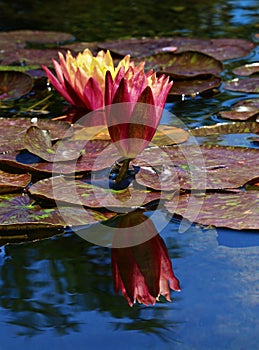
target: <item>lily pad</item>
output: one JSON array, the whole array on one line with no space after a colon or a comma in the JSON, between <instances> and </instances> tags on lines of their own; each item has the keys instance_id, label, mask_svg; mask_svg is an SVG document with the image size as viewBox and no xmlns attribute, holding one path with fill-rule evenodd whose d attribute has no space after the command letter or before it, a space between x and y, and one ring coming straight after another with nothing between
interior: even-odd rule
<instances>
[{"instance_id":1,"label":"lily pad","mask_svg":"<svg viewBox=\"0 0 259 350\"><path fill-rule=\"evenodd\" d=\"M62 121L45 120L36 118L28 119L30 118L0 118L0 152L5 152L9 151L20 150L24 148L23 137L27 130L33 125L38 127L43 130L48 130L52 141L57 140L64 137L64 135L68 135L72 134L73 130L70 124Z\"/></svg>"},{"instance_id":2,"label":"lily pad","mask_svg":"<svg viewBox=\"0 0 259 350\"><path fill-rule=\"evenodd\" d=\"M208 146L195 147L191 146L168 146L163 148L163 152L158 148L147 149L134 161L134 165L145 167L149 164L154 168L163 166L166 167L175 167L175 169L171 170L172 174L177 174L178 178L174 175L174 179L178 182L174 185L184 189L195 189L199 190L210 189L216 190L220 189L237 188L241 187L248 182L259 177L259 150L240 147ZM160 186L166 187L166 179L163 183L159 178ZM154 178L155 188L157 188L157 177ZM147 186L151 188L151 181L148 180ZM142 177L141 184L145 185ZM138 173L135 178L138 182Z\"/></svg>"},{"instance_id":3,"label":"lily pad","mask_svg":"<svg viewBox=\"0 0 259 350\"><path fill-rule=\"evenodd\" d=\"M48 162L60 162L72 160L77 159L81 156L81 152L83 147L83 143L69 142L70 148L65 140L63 148L61 145L62 141L58 142L54 145L52 145L50 134L47 130L43 130L36 126L32 126L25 132L23 140L24 144L24 148L33 154L38 156L44 160ZM59 152L56 151L59 147Z\"/></svg>"},{"instance_id":4,"label":"lily pad","mask_svg":"<svg viewBox=\"0 0 259 350\"><path fill-rule=\"evenodd\" d=\"M47 199L52 201L56 201L59 203L66 203L95 208L102 208L117 209L134 208L143 206L151 202L160 200L166 197L164 193L156 192L143 189L136 189L133 187L129 187L123 190L116 191L108 188L103 188L78 180L69 180L62 176L58 176L39 181L31 186L29 190L30 194L34 197Z\"/></svg>"},{"instance_id":5,"label":"lily pad","mask_svg":"<svg viewBox=\"0 0 259 350\"><path fill-rule=\"evenodd\" d=\"M33 86L33 82L32 78L29 74L17 71L0 71L0 100L3 100L18 99L30 92Z\"/></svg>"},{"instance_id":6,"label":"lily pad","mask_svg":"<svg viewBox=\"0 0 259 350\"><path fill-rule=\"evenodd\" d=\"M179 215L189 220L200 224L209 226L224 227L237 230L259 230L259 192L253 191L247 191L249 192L227 193L222 193L206 194L206 196L196 196L187 194L179 197L177 205L173 201L165 203L166 209L173 214ZM192 198L192 203L190 202L190 198ZM197 213L197 208L199 209Z\"/></svg>"},{"instance_id":7,"label":"lily pad","mask_svg":"<svg viewBox=\"0 0 259 350\"><path fill-rule=\"evenodd\" d=\"M213 135L229 134L248 133L259 133L259 123L257 122L233 122L231 123L220 123L213 125L209 126L205 126L199 127L195 129L190 130L191 135L198 137L201 137Z\"/></svg>"},{"instance_id":8,"label":"lily pad","mask_svg":"<svg viewBox=\"0 0 259 350\"><path fill-rule=\"evenodd\" d=\"M259 114L259 99L247 99L249 100L244 100L240 101L232 106L233 110L229 111L223 111L219 112L220 116L227 119L238 120L247 120L258 115L256 114Z\"/></svg>"},{"instance_id":9,"label":"lily pad","mask_svg":"<svg viewBox=\"0 0 259 350\"><path fill-rule=\"evenodd\" d=\"M255 73L259 73L259 62L253 62L255 63L251 63L240 66L233 69L232 72L237 75L243 76L247 76L251 75Z\"/></svg>"},{"instance_id":10,"label":"lily pad","mask_svg":"<svg viewBox=\"0 0 259 350\"><path fill-rule=\"evenodd\" d=\"M115 214L111 212L100 212L89 209L72 206L65 206L47 208L43 208L27 195L13 194L0 195L0 230L26 230L46 228L63 228L73 226L79 226L88 224L92 224L112 218ZM63 213L63 217L60 213L61 209Z\"/></svg>"},{"instance_id":11,"label":"lily pad","mask_svg":"<svg viewBox=\"0 0 259 350\"><path fill-rule=\"evenodd\" d=\"M174 83L169 93L169 96L186 95L195 97L196 95L207 91L212 90L220 86L222 79L218 77L214 76L211 77L206 79L201 78L186 80L180 80L174 81Z\"/></svg>"},{"instance_id":12,"label":"lily pad","mask_svg":"<svg viewBox=\"0 0 259 350\"><path fill-rule=\"evenodd\" d=\"M0 170L0 194L15 192L21 190L27 186L30 183L31 179L31 175L27 173L25 174L18 174L8 173L4 171Z\"/></svg>"},{"instance_id":13,"label":"lily pad","mask_svg":"<svg viewBox=\"0 0 259 350\"><path fill-rule=\"evenodd\" d=\"M223 84L223 88L227 90L243 92L248 93L259 93L259 78L246 78L242 79L235 79L226 83Z\"/></svg>"},{"instance_id":14,"label":"lily pad","mask_svg":"<svg viewBox=\"0 0 259 350\"><path fill-rule=\"evenodd\" d=\"M197 76L208 75L213 75L217 76L222 71L223 67L222 63L212 57L202 53L198 52L190 51L179 53L166 53L154 55L149 57L145 58L147 70L152 69L157 72L167 74L174 78L192 78Z\"/></svg>"}]
</instances>

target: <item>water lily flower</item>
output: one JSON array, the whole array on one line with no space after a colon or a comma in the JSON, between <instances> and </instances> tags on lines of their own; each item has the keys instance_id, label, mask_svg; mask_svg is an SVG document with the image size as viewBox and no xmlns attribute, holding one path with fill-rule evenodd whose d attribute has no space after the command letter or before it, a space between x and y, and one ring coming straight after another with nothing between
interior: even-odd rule
<instances>
[{"instance_id":1,"label":"water lily flower","mask_svg":"<svg viewBox=\"0 0 259 350\"><path fill-rule=\"evenodd\" d=\"M180 291L180 285L178 280L174 274L166 246L162 238L157 232L155 227L151 220L139 212L134 212L125 215L118 226L118 234L115 234L116 246L123 240L134 241L131 235L140 236L144 234L146 230L152 238L147 240L140 244L122 248L112 248L112 267L114 279L114 289L117 294L120 290L130 306L137 302L147 305L154 305L161 295L165 297L167 301L171 301L170 294L170 289L176 291ZM123 230L128 226L130 233L123 234Z\"/></svg>"},{"instance_id":2,"label":"water lily flower","mask_svg":"<svg viewBox=\"0 0 259 350\"><path fill-rule=\"evenodd\" d=\"M114 79L108 70L106 76L105 102L106 106L106 121L111 139L117 148L120 154L125 160L125 170L130 162L128 161L134 158L143 151L152 139L160 122L164 106L169 92L172 86L173 82L169 82L169 77L164 75L157 77L154 71L144 72L144 63L136 67L132 66L125 72L125 67L121 67Z\"/></svg>"},{"instance_id":3,"label":"water lily flower","mask_svg":"<svg viewBox=\"0 0 259 350\"><path fill-rule=\"evenodd\" d=\"M108 70L113 78L116 76L121 67L124 67L127 71L132 64L129 55L125 56L118 64L116 68L115 67L110 52L99 51L95 58L89 49L86 49L75 57L68 50L65 56L60 52L58 53L59 57L59 64L56 60L52 60L56 74L56 77L44 64L42 67L45 71L50 82L63 98L72 105L79 109L83 109L87 112L104 107L105 83L105 75Z\"/></svg>"}]
</instances>

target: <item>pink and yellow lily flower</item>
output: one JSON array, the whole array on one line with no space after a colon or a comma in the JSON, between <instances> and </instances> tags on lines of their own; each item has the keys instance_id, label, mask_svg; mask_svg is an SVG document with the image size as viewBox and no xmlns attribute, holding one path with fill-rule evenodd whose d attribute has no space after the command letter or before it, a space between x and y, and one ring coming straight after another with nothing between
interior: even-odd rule
<instances>
[{"instance_id":1,"label":"pink and yellow lily flower","mask_svg":"<svg viewBox=\"0 0 259 350\"><path fill-rule=\"evenodd\" d=\"M114 79L111 73L107 70L106 77L105 102L106 106L106 120L110 136L122 157L126 159L134 159L147 146L152 139L160 122L164 106L169 92L172 86L173 82L169 82L169 78L162 75L158 77L151 71L145 74L144 69L144 62L135 67L131 66L125 71L125 67L121 67Z\"/></svg>"},{"instance_id":2,"label":"pink and yellow lily flower","mask_svg":"<svg viewBox=\"0 0 259 350\"><path fill-rule=\"evenodd\" d=\"M64 99L72 105L77 108L85 110L87 112L101 108L103 108L105 103L104 99L105 91L105 79L106 73L108 70L113 78L116 76L121 67L124 67L127 71L131 64L129 55L125 56L115 68L110 52L99 51L95 58L89 49L86 49L75 57L68 50L65 56L59 52L59 62L52 60L56 74L56 77L44 64L42 67L45 71L49 80L53 86Z\"/></svg>"}]
</instances>

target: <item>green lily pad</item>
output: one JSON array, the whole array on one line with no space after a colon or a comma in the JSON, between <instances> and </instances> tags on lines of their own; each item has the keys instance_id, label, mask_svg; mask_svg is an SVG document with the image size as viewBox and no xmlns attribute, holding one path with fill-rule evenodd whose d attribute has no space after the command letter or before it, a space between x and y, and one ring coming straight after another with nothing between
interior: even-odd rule
<instances>
[{"instance_id":1,"label":"green lily pad","mask_svg":"<svg viewBox=\"0 0 259 350\"><path fill-rule=\"evenodd\" d=\"M195 136L196 137L203 137L213 135L231 134L246 133L259 133L259 123L257 122L233 122L231 123L219 123L214 125L208 126L204 126L200 127L190 130L191 135Z\"/></svg>"},{"instance_id":2,"label":"green lily pad","mask_svg":"<svg viewBox=\"0 0 259 350\"><path fill-rule=\"evenodd\" d=\"M157 72L167 74L174 78L192 78L197 76L208 75L213 75L217 76L222 71L223 67L222 63L212 57L202 53L198 52L190 51L179 53L163 53L151 56L145 58L147 70L152 69Z\"/></svg>"},{"instance_id":3,"label":"green lily pad","mask_svg":"<svg viewBox=\"0 0 259 350\"><path fill-rule=\"evenodd\" d=\"M149 187L156 189L159 187L167 188L167 180L168 168L176 182L175 187L179 187L183 189L195 189L199 190L210 189L217 190L222 189L237 188L241 187L248 182L259 177L259 150L240 147L227 147L215 145L194 147L192 146L168 146L163 148L163 152L158 148L147 149L134 160L134 164L142 167L148 164L154 168L164 166L165 172L158 171L159 176L153 176L153 180L147 177L147 175L141 178L140 183ZM136 181L142 175L136 175ZM145 182L145 178L148 178L148 182ZM152 180L154 184L154 188L152 185Z\"/></svg>"},{"instance_id":4,"label":"green lily pad","mask_svg":"<svg viewBox=\"0 0 259 350\"><path fill-rule=\"evenodd\" d=\"M172 201L166 202L165 206L168 211L173 214L179 215L193 222L208 226L225 227L237 230L259 230L259 192L253 191L247 191L249 192L227 193L222 193L206 194L206 196L192 195L188 194L180 196L178 199L177 205ZM190 202L190 198L192 198L192 202Z\"/></svg>"},{"instance_id":5,"label":"green lily pad","mask_svg":"<svg viewBox=\"0 0 259 350\"><path fill-rule=\"evenodd\" d=\"M180 80L174 81L174 83L169 93L169 99L170 97L171 96L176 96L180 95L181 96L186 95L195 97L196 95L207 91L212 90L220 86L222 79L218 77L214 76L210 76L212 77L206 79L201 77L201 78L186 80Z\"/></svg>"},{"instance_id":6,"label":"green lily pad","mask_svg":"<svg viewBox=\"0 0 259 350\"><path fill-rule=\"evenodd\" d=\"M140 207L154 201L157 201L166 197L164 193L157 192L141 189L136 189L132 187L129 187L123 190L116 191L108 188L103 188L78 180L69 180L62 176L58 176L39 181L31 186L29 190L30 194L34 197L47 199L53 201L58 201L58 203L66 203L95 208L125 208L131 208Z\"/></svg>"},{"instance_id":7,"label":"green lily pad","mask_svg":"<svg viewBox=\"0 0 259 350\"><path fill-rule=\"evenodd\" d=\"M23 139L24 135L29 128L33 125L38 127L43 130L48 130L52 141L62 138L65 134L68 135L72 134L73 130L70 124L62 121L45 120L36 118L28 119L30 118L0 118L0 152L8 152L16 150L20 150L24 148Z\"/></svg>"},{"instance_id":8,"label":"green lily pad","mask_svg":"<svg viewBox=\"0 0 259 350\"><path fill-rule=\"evenodd\" d=\"M52 145L50 134L47 130L43 130L36 126L32 126L25 132L23 140L24 144L24 148L30 152L49 162L55 162L53 161L60 162L67 161L77 159L81 156L81 152L83 147L83 143L70 142L69 144L71 147L67 148L68 144L65 140L63 148L61 144L62 141L58 142L54 145ZM59 152L56 151L59 147Z\"/></svg>"},{"instance_id":9,"label":"green lily pad","mask_svg":"<svg viewBox=\"0 0 259 350\"><path fill-rule=\"evenodd\" d=\"M223 88L227 90L243 92L248 93L259 93L259 78L246 78L242 79L235 79L226 83L223 84Z\"/></svg>"},{"instance_id":10,"label":"green lily pad","mask_svg":"<svg viewBox=\"0 0 259 350\"><path fill-rule=\"evenodd\" d=\"M251 63L240 66L233 69L232 72L237 75L243 76L247 76L251 75L255 73L259 73L259 62L253 62L255 63Z\"/></svg>"},{"instance_id":11,"label":"green lily pad","mask_svg":"<svg viewBox=\"0 0 259 350\"><path fill-rule=\"evenodd\" d=\"M43 208L27 195L13 194L0 195L0 230L26 230L46 228L62 228L74 226L79 226L88 224L92 224L112 218L115 214L111 212L100 212L89 209L72 206L64 206L47 208ZM63 215L62 217L59 210L62 210Z\"/></svg>"},{"instance_id":12,"label":"green lily pad","mask_svg":"<svg viewBox=\"0 0 259 350\"><path fill-rule=\"evenodd\" d=\"M5 100L18 99L25 95L31 91L33 85L33 81L31 76L29 74L17 71L0 71L0 100Z\"/></svg>"},{"instance_id":13,"label":"green lily pad","mask_svg":"<svg viewBox=\"0 0 259 350\"><path fill-rule=\"evenodd\" d=\"M31 175L27 173L25 174L18 174L8 173L4 171L0 170L0 194L15 192L21 190L27 186L30 183L31 179Z\"/></svg>"}]
</instances>

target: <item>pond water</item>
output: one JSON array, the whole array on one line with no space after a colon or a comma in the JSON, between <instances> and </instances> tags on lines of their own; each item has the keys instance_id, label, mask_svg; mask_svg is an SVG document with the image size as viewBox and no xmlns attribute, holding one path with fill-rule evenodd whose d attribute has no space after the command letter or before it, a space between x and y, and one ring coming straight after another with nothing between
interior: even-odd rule
<instances>
[{"instance_id":1,"label":"pond water","mask_svg":"<svg viewBox=\"0 0 259 350\"><path fill-rule=\"evenodd\" d=\"M181 284L181 292L171 292L171 304L163 299L154 306L135 305L130 308L123 296L114 294L110 249L92 244L73 232L38 241L2 245L0 253L0 329L1 339L0 350L88 349L149 349L178 350L259 349L259 295L258 268L259 238L258 231L239 231L224 229L205 228L172 219L160 233L166 244L173 266L174 272ZM79 41L87 41L146 36L181 36L212 38L223 37L252 39L259 31L259 9L257 0L185 0L169 2L163 0L158 3L147 1L88 1L25 1L21 2L0 1L0 27L1 31L21 29L57 30L72 33ZM165 106L187 126L192 128L222 122L217 113L241 99L247 98L247 94L228 91L214 96L202 97L169 103ZM258 46L249 56L238 60L238 65L259 60ZM221 143L239 145L247 140L222 138ZM229 62L229 68L237 65L237 59ZM174 122L165 118L161 121L167 125ZM161 217L167 214L161 211ZM248 97L259 97L252 94Z\"/></svg>"}]
</instances>

